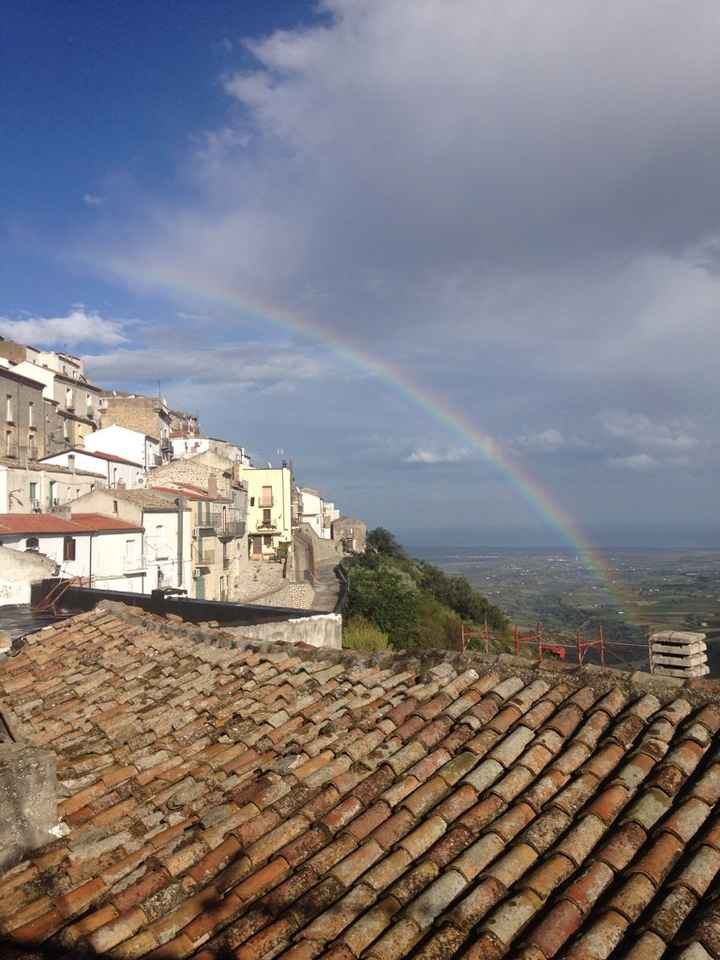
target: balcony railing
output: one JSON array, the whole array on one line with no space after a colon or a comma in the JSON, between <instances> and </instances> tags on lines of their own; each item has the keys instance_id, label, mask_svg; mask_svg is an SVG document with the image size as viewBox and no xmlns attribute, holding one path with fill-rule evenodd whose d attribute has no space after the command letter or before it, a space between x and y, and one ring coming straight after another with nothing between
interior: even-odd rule
<instances>
[{"instance_id":1,"label":"balcony railing","mask_svg":"<svg viewBox=\"0 0 720 960\"><path fill-rule=\"evenodd\" d=\"M222 524L222 515L218 512L204 512L199 514L196 521L198 529L206 529L217 530Z\"/></svg>"},{"instance_id":2,"label":"balcony railing","mask_svg":"<svg viewBox=\"0 0 720 960\"><path fill-rule=\"evenodd\" d=\"M225 522L217 527L217 536L221 539L226 540L243 537L245 534L246 526L245 522L241 521L226 520Z\"/></svg>"},{"instance_id":3,"label":"balcony railing","mask_svg":"<svg viewBox=\"0 0 720 960\"><path fill-rule=\"evenodd\" d=\"M216 557L216 552L213 550L204 550L198 554L197 565L202 566L207 566L214 565Z\"/></svg>"},{"instance_id":4,"label":"balcony railing","mask_svg":"<svg viewBox=\"0 0 720 960\"><path fill-rule=\"evenodd\" d=\"M123 568L125 573L142 571L147 569L147 564L145 555L139 555L141 556L129 557L125 556Z\"/></svg>"}]
</instances>

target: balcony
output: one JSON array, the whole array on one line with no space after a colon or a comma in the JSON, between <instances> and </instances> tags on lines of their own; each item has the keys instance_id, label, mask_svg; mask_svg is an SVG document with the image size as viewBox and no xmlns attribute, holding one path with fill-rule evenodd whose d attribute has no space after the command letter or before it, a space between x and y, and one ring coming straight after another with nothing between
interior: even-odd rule
<instances>
[{"instance_id":1,"label":"balcony","mask_svg":"<svg viewBox=\"0 0 720 960\"><path fill-rule=\"evenodd\" d=\"M258 531L265 533L279 532L279 528L277 524L273 521L260 521L257 526Z\"/></svg>"},{"instance_id":2,"label":"balcony","mask_svg":"<svg viewBox=\"0 0 720 960\"><path fill-rule=\"evenodd\" d=\"M145 555L141 555L134 557L124 557L123 568L124 573L135 573L145 571L147 568L147 561Z\"/></svg>"},{"instance_id":3,"label":"balcony","mask_svg":"<svg viewBox=\"0 0 720 960\"><path fill-rule=\"evenodd\" d=\"M231 559L229 558L223 558L223 570L227 570L230 568L231 564Z\"/></svg>"},{"instance_id":4,"label":"balcony","mask_svg":"<svg viewBox=\"0 0 720 960\"><path fill-rule=\"evenodd\" d=\"M245 534L246 526L245 522L241 521L226 520L224 524L219 525L216 532L219 539L224 540L229 540L243 537Z\"/></svg>"},{"instance_id":5,"label":"balcony","mask_svg":"<svg viewBox=\"0 0 720 960\"><path fill-rule=\"evenodd\" d=\"M222 515L218 512L203 512L202 514L198 515L196 523L198 530L211 530L215 531L222 527Z\"/></svg>"}]
</instances>

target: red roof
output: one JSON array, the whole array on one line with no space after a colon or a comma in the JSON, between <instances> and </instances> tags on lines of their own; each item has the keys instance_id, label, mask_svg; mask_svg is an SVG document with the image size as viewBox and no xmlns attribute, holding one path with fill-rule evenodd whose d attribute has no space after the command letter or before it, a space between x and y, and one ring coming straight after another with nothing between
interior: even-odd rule
<instances>
[{"instance_id":1,"label":"red roof","mask_svg":"<svg viewBox=\"0 0 720 960\"><path fill-rule=\"evenodd\" d=\"M30 513L32 514L0 514L0 534L77 534L108 531L142 532L143 528L115 517L106 516L96 513L76 514L72 520L53 514Z\"/></svg>"},{"instance_id":2,"label":"red roof","mask_svg":"<svg viewBox=\"0 0 720 960\"><path fill-rule=\"evenodd\" d=\"M89 457L93 457L108 461L139 467L143 467L143 464L109 453L99 451L95 451L83 448L69 448L58 453L41 459L43 462L65 454L81 454Z\"/></svg>"}]
</instances>

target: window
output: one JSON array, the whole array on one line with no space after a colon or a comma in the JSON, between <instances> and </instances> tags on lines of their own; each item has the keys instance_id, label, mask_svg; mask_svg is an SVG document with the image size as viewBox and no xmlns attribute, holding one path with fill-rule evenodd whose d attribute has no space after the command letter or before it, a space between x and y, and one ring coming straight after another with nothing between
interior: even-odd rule
<instances>
[{"instance_id":1,"label":"window","mask_svg":"<svg viewBox=\"0 0 720 960\"><path fill-rule=\"evenodd\" d=\"M113 512L114 514L118 514L118 502L117 500L113 500Z\"/></svg>"},{"instance_id":2,"label":"window","mask_svg":"<svg viewBox=\"0 0 720 960\"><path fill-rule=\"evenodd\" d=\"M272 537L268 535L264 535L266 536L263 536L263 542L266 547L271 547L272 545Z\"/></svg>"},{"instance_id":3,"label":"window","mask_svg":"<svg viewBox=\"0 0 720 960\"><path fill-rule=\"evenodd\" d=\"M13 399L11 395L6 395L6 422L14 422L13 409Z\"/></svg>"},{"instance_id":4,"label":"window","mask_svg":"<svg viewBox=\"0 0 720 960\"><path fill-rule=\"evenodd\" d=\"M31 400L28 404L28 427L34 427L34 404Z\"/></svg>"},{"instance_id":5,"label":"window","mask_svg":"<svg viewBox=\"0 0 720 960\"><path fill-rule=\"evenodd\" d=\"M271 509L263 509L263 520L262 522L264 526L270 526L272 522L271 517Z\"/></svg>"},{"instance_id":6,"label":"window","mask_svg":"<svg viewBox=\"0 0 720 960\"><path fill-rule=\"evenodd\" d=\"M70 536L65 536L63 543L63 561L74 561L76 558L76 539Z\"/></svg>"},{"instance_id":7,"label":"window","mask_svg":"<svg viewBox=\"0 0 720 960\"><path fill-rule=\"evenodd\" d=\"M250 506L253 507L255 506L255 497L250 497Z\"/></svg>"},{"instance_id":8,"label":"window","mask_svg":"<svg viewBox=\"0 0 720 960\"><path fill-rule=\"evenodd\" d=\"M29 482L29 494L32 506L39 500L38 493L38 482Z\"/></svg>"},{"instance_id":9,"label":"window","mask_svg":"<svg viewBox=\"0 0 720 960\"><path fill-rule=\"evenodd\" d=\"M8 429L5 436L5 452L7 456L14 456L13 431Z\"/></svg>"},{"instance_id":10,"label":"window","mask_svg":"<svg viewBox=\"0 0 720 960\"><path fill-rule=\"evenodd\" d=\"M49 506L52 507L58 504L59 501L55 498L56 485L56 481L52 480L49 483Z\"/></svg>"},{"instance_id":11,"label":"window","mask_svg":"<svg viewBox=\"0 0 720 960\"><path fill-rule=\"evenodd\" d=\"M26 541L26 551L35 552L39 551L39 541L37 537L29 537Z\"/></svg>"},{"instance_id":12,"label":"window","mask_svg":"<svg viewBox=\"0 0 720 960\"><path fill-rule=\"evenodd\" d=\"M67 409L73 409L74 405L73 389L70 387L66 387L65 394L65 404Z\"/></svg>"},{"instance_id":13,"label":"window","mask_svg":"<svg viewBox=\"0 0 720 960\"><path fill-rule=\"evenodd\" d=\"M63 421L63 439L68 442L69 439L69 424L66 418Z\"/></svg>"},{"instance_id":14,"label":"window","mask_svg":"<svg viewBox=\"0 0 720 960\"><path fill-rule=\"evenodd\" d=\"M261 501L260 506L263 507L273 507L273 501L272 486L263 486L262 489Z\"/></svg>"}]
</instances>

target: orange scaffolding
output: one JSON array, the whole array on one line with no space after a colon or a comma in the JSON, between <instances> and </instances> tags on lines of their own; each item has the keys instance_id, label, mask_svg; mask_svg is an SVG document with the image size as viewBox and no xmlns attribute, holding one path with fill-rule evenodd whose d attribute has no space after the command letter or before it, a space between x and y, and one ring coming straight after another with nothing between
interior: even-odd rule
<instances>
[{"instance_id":1,"label":"orange scaffolding","mask_svg":"<svg viewBox=\"0 0 720 960\"><path fill-rule=\"evenodd\" d=\"M589 651L597 650L601 666L606 666L606 648L603 626L599 625L595 636L589 640L581 629L576 632L574 641L564 641L548 638L542 623L538 623L534 630L524 631L518 626L513 627L512 636L516 655L520 656L522 645L537 647L539 660L548 654L559 659L565 659L569 650L574 650L578 666L583 664ZM461 635L461 652L467 652L471 640L479 640L484 654L489 654L491 640L498 639L485 622L483 627L462 624Z\"/></svg>"}]
</instances>

